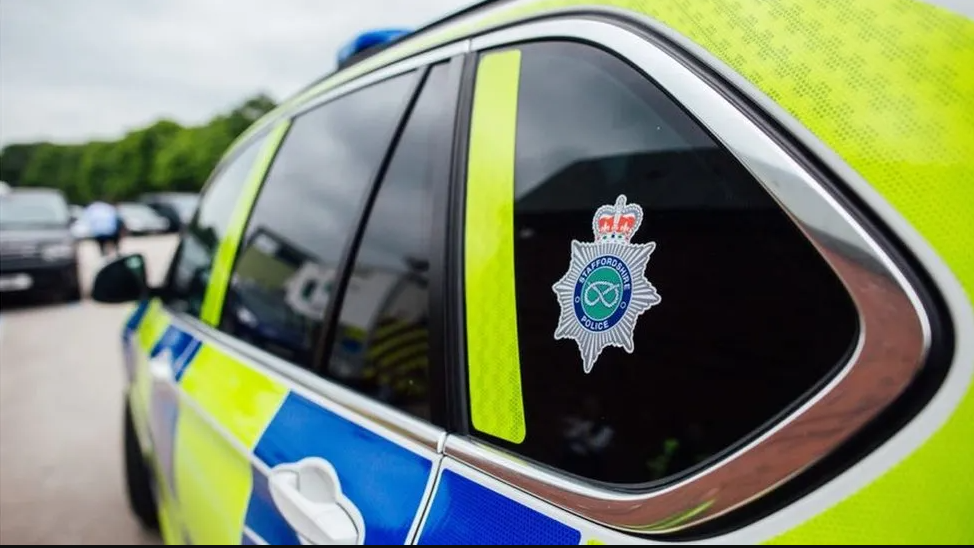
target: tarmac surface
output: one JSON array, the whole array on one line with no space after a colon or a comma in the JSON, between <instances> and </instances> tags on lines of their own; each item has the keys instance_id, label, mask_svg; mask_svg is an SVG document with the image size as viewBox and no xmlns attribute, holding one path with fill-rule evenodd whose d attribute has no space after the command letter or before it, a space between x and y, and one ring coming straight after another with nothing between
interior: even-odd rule
<instances>
[{"instance_id":1,"label":"tarmac surface","mask_svg":"<svg viewBox=\"0 0 974 548\"><path fill-rule=\"evenodd\" d=\"M125 494L122 441L123 401L123 367L120 349L122 323L132 304L108 305L92 302L86 294L100 260L96 245L85 241L81 249L81 269L85 298L81 303L58 304L14 294L0 295L0 544L161 544L156 534L142 530L130 512ZM176 243L175 236L130 237L122 243L122 252L140 252L145 255L151 281L158 282L163 276Z\"/></svg>"}]
</instances>

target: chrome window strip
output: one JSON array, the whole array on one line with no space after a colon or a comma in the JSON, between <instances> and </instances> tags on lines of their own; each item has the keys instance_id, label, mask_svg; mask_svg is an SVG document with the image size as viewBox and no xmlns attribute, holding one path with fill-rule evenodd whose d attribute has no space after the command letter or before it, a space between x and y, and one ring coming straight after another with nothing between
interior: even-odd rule
<instances>
[{"instance_id":1,"label":"chrome window strip","mask_svg":"<svg viewBox=\"0 0 974 548\"><path fill-rule=\"evenodd\" d=\"M608 23L585 19L541 20L472 39L474 51L540 38L585 40L596 43L633 63L669 92L722 142L771 194L815 246L843 282L858 309L861 337L848 363L820 391L774 427L714 465L671 486L640 494L620 493L551 472L480 442L451 435L446 439L446 454L585 518L632 532L667 532L683 529L715 518L769 492L835 450L901 394L924 363L930 340L929 320L913 287L882 248L821 184L744 114L677 60L642 37ZM678 522L671 518L682 515L692 516Z\"/></svg>"},{"instance_id":2,"label":"chrome window strip","mask_svg":"<svg viewBox=\"0 0 974 548\"><path fill-rule=\"evenodd\" d=\"M362 395L254 346L250 345L193 318L169 309L173 322L185 329L202 334L210 341L214 342L249 366L261 369L281 377L290 385L302 388L327 401L330 408L361 426L374 430L385 429L434 452L442 452L445 441L445 433L443 429ZM335 99L386 79L412 71L427 65L447 60L469 51L470 40L461 40L396 62L315 95L309 95L275 117L262 122L262 126L270 126L285 118L293 118Z\"/></svg>"},{"instance_id":3,"label":"chrome window strip","mask_svg":"<svg viewBox=\"0 0 974 548\"><path fill-rule=\"evenodd\" d=\"M425 66L448 60L456 56L469 52L470 46L470 40L461 40L397 62L328 89L316 95L310 95L281 113L279 117L266 123L271 124L282 118L293 118L342 96L395 76L410 72Z\"/></svg>"}]
</instances>

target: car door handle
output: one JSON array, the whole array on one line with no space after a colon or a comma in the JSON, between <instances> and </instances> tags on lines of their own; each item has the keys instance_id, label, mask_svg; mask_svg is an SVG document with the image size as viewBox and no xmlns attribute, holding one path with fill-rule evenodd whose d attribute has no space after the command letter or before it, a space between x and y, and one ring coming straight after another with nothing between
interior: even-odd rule
<instances>
[{"instance_id":1,"label":"car door handle","mask_svg":"<svg viewBox=\"0 0 974 548\"><path fill-rule=\"evenodd\" d=\"M364 524L358 510L342 493L340 482L334 469L326 460L316 457L310 457L295 463L276 466L269 474L269 485L271 496L278 510L290 526L296 531L302 544L326 545L357 544L364 542Z\"/></svg>"},{"instance_id":2,"label":"car door handle","mask_svg":"<svg viewBox=\"0 0 974 548\"><path fill-rule=\"evenodd\" d=\"M149 360L148 367L149 373L153 379L160 381L168 381L174 379L171 362L171 352L164 351Z\"/></svg>"}]
</instances>

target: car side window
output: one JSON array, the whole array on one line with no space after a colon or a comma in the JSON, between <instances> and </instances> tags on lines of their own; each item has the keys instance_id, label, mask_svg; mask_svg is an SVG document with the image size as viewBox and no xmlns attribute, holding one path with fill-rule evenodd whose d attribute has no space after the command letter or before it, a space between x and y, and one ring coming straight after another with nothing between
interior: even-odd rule
<instances>
[{"instance_id":1,"label":"car side window","mask_svg":"<svg viewBox=\"0 0 974 548\"><path fill-rule=\"evenodd\" d=\"M514 351L519 367L524 427L522 440L483 431L471 420L474 435L565 473L613 485L645 485L690 472L750 438L804 398L846 361L858 338L857 312L843 285L814 247L752 175L673 99L626 62L601 49L577 43L541 42L521 46L513 166L513 267L517 341L492 339L482 344L498 353ZM492 332L468 328L468 347ZM497 171L503 158L484 164ZM491 292L494 284L466 289ZM489 359L469 367L490 367Z\"/></svg>"},{"instance_id":2,"label":"car side window","mask_svg":"<svg viewBox=\"0 0 974 548\"><path fill-rule=\"evenodd\" d=\"M220 242L225 234L238 198L249 176L264 141L264 137L254 139L225 164L219 167L204 192L196 212L184 232L170 268L166 293L166 303L177 310L193 316L199 316L206 291L214 257Z\"/></svg>"},{"instance_id":3,"label":"car side window","mask_svg":"<svg viewBox=\"0 0 974 548\"><path fill-rule=\"evenodd\" d=\"M453 119L441 111L449 89L447 84L448 66L444 63L432 67L407 122L375 199L356 254L339 314L338 326L330 358L325 370L327 376L360 392L426 420L431 420L429 373L428 292L430 260L431 217L434 159L450 151L435 149L437 132L447 131L446 123Z\"/></svg>"},{"instance_id":4,"label":"car side window","mask_svg":"<svg viewBox=\"0 0 974 548\"><path fill-rule=\"evenodd\" d=\"M414 74L404 74L344 95L296 117L277 154L257 198L238 251L222 313L220 329L299 366L310 368L321 322L331 294L336 269L358 220L367 188L381 160L412 85Z\"/></svg>"}]
</instances>

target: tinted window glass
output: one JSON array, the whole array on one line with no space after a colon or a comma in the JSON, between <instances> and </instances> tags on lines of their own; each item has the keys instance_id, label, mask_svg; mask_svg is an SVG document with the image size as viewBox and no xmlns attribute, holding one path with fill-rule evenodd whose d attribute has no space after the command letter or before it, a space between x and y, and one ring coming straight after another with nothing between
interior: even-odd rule
<instances>
[{"instance_id":1,"label":"tinted window glass","mask_svg":"<svg viewBox=\"0 0 974 548\"><path fill-rule=\"evenodd\" d=\"M170 270L167 300L172 307L195 316L200 314L215 254L220 241L224 236L237 200L264 141L262 137L249 143L214 175L205 192L195 215L184 233Z\"/></svg>"},{"instance_id":2,"label":"tinted window glass","mask_svg":"<svg viewBox=\"0 0 974 548\"><path fill-rule=\"evenodd\" d=\"M332 289L332 279L348 238L356 224L365 192L380 162L413 80L411 75L404 75L371 86L336 99L296 118L277 155L257 200L239 249L221 323L221 329L294 363L309 367L320 323Z\"/></svg>"},{"instance_id":3,"label":"tinted window glass","mask_svg":"<svg viewBox=\"0 0 974 548\"><path fill-rule=\"evenodd\" d=\"M665 94L627 64L605 52L579 44L536 44L523 47L518 103L514 221L518 343L527 436L521 445L493 440L527 457L577 475L605 482L631 484L659 480L690 469L740 442L794 403L845 360L858 335L855 309L837 277L756 180ZM636 219L625 210L616 218L613 208L620 196L642 208L643 219L631 236L631 244L656 244L642 268L619 230ZM597 265L585 272L594 257L614 254L623 258L630 271ZM656 300L651 291L639 282L643 273L660 300L633 319L623 307ZM600 348L608 342L585 373L582 348ZM616 227L603 233L626 247L607 252L599 230ZM634 326L632 353L624 351L627 322ZM589 245L573 262L573 241ZM567 294L555 288L563 278L569 281ZM596 209L609 206L604 217L596 218ZM574 332L584 344L563 336Z\"/></svg>"},{"instance_id":4,"label":"tinted window glass","mask_svg":"<svg viewBox=\"0 0 974 548\"><path fill-rule=\"evenodd\" d=\"M433 156L449 152L433 150L435 132L444 130L449 118L440 111L447 97L447 65L436 65L431 71L408 121L377 195L359 247L340 313L339 328L327 370L329 376L368 395L426 419L430 418L428 319L428 285L431 224L430 220Z\"/></svg>"}]
</instances>

